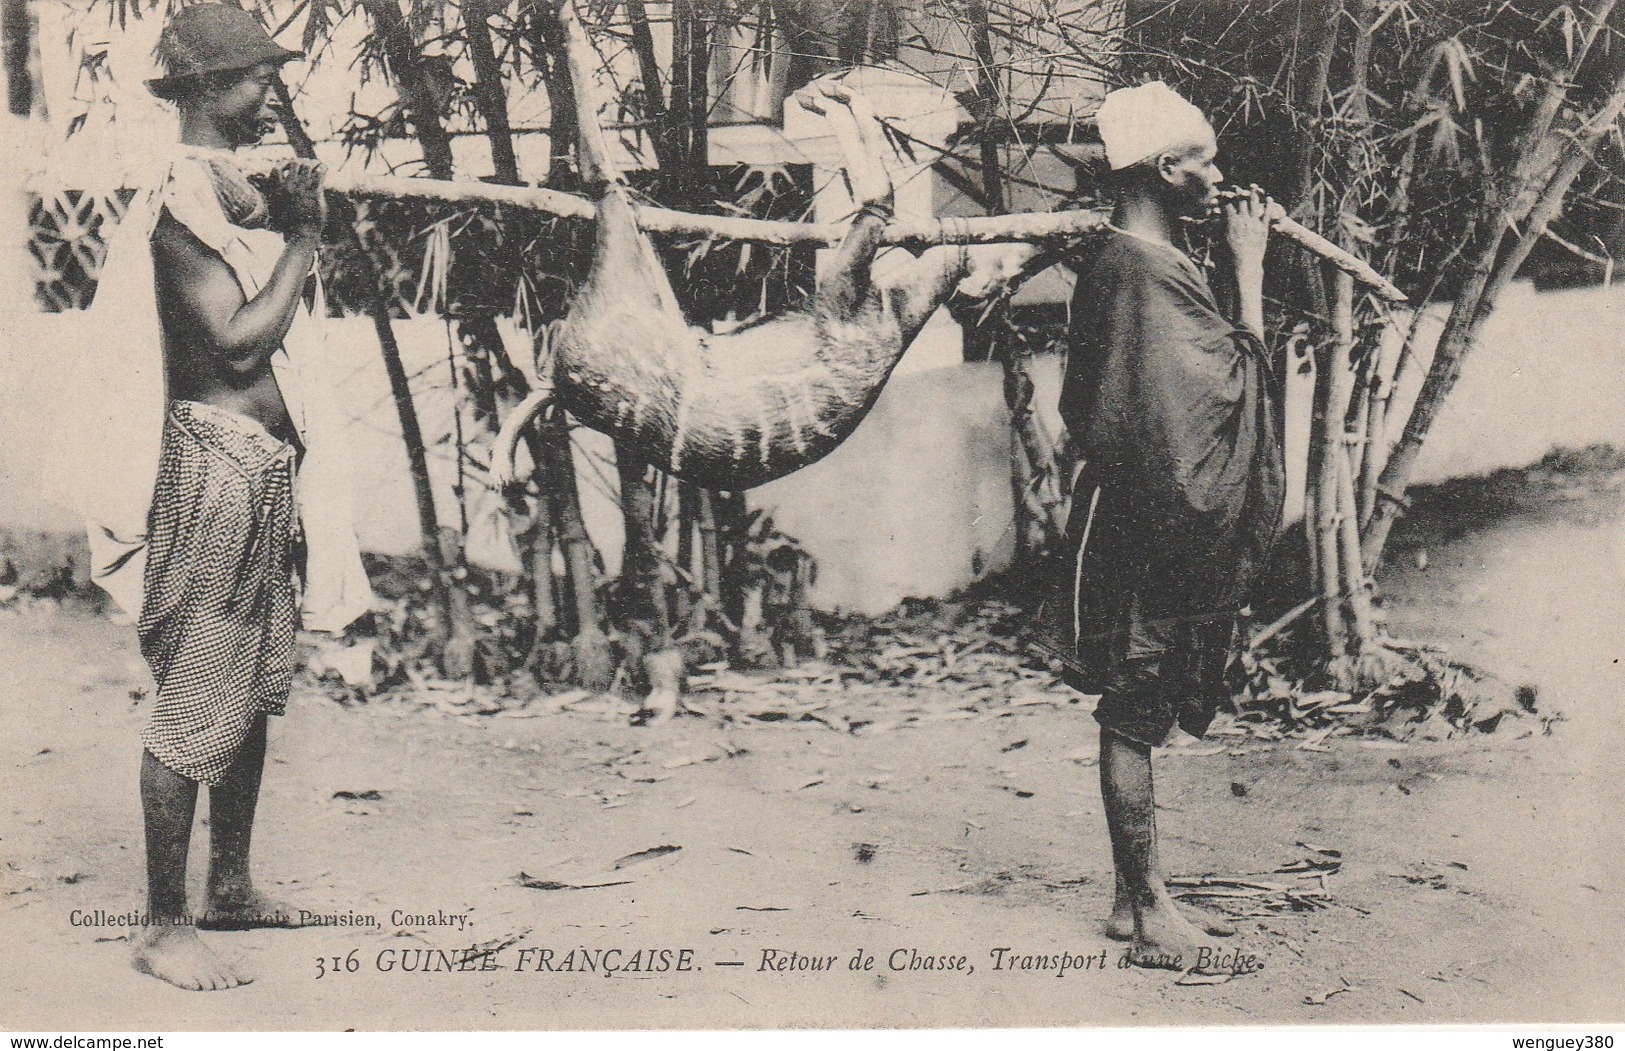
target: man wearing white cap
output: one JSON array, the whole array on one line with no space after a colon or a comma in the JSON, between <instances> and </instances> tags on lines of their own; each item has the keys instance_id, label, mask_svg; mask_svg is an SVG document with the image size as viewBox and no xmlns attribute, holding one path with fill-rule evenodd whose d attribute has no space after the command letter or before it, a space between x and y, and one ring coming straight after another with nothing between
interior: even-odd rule
<instances>
[{"instance_id":1,"label":"man wearing white cap","mask_svg":"<svg viewBox=\"0 0 1625 1051\"><path fill-rule=\"evenodd\" d=\"M1251 969L1250 957L1222 949L1212 936L1235 933L1212 918L1188 919L1177 911L1165 887L1157 853L1151 753L1178 726L1197 737L1205 732L1223 698L1237 615L1278 530L1283 488L1275 392L1263 336L1262 290L1268 202L1258 192L1224 209L1225 237L1240 304L1236 322L1222 315L1202 270L1179 247L1183 220L1205 213L1217 202L1216 134L1200 111L1160 81L1108 94L1097 117L1118 196L1108 241L1077 285L1060 406L1064 422L1086 461L1073 493L1061 653L1070 685L1102 697L1095 714L1102 727L1100 775L1118 885L1108 934L1133 941L1129 958L1143 965L1221 972Z\"/></svg>"}]
</instances>

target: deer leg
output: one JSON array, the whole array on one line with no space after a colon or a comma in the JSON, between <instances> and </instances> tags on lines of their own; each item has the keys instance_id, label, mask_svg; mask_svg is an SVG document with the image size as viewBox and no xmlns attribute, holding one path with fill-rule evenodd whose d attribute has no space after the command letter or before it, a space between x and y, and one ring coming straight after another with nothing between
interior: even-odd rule
<instances>
[{"instance_id":1,"label":"deer leg","mask_svg":"<svg viewBox=\"0 0 1625 1051\"><path fill-rule=\"evenodd\" d=\"M917 332L952 294L967 270L966 256L962 245L943 245L926 250L921 256L905 265L891 268L881 286L885 293L884 299L904 332Z\"/></svg>"},{"instance_id":2,"label":"deer leg","mask_svg":"<svg viewBox=\"0 0 1625 1051\"><path fill-rule=\"evenodd\" d=\"M905 333L916 333L966 276L979 269L987 271L974 289L961 289L977 299L993 293L1021 271L1021 264L1036 251L1028 246L991 246L972 248L962 245L943 245L925 251L911 264L888 268L888 274L875 284L885 293L884 300ZM851 155L859 162L877 166L884 173L888 187L894 187L906 161L886 134L883 125L865 96L851 92L837 82L820 85L825 97L842 104L850 114L853 131L862 147Z\"/></svg>"},{"instance_id":3,"label":"deer leg","mask_svg":"<svg viewBox=\"0 0 1625 1051\"><path fill-rule=\"evenodd\" d=\"M962 248L955 246L938 246L910 264L890 268L883 282L875 283L887 294L880 297L910 339L952 291L964 268ZM849 139L857 140L854 146L840 140L849 157L848 166L880 173L888 190L885 203L889 210L895 191L894 172L901 167L903 161L886 136L882 125L867 99L837 84L824 84L822 89L827 98L842 105L844 120L831 121L836 128L847 127ZM873 258L872 251L863 268L864 292L869 291L869 266Z\"/></svg>"},{"instance_id":4,"label":"deer leg","mask_svg":"<svg viewBox=\"0 0 1625 1051\"><path fill-rule=\"evenodd\" d=\"M867 100L836 83L824 82L818 86L818 94L806 93L801 98L803 106L825 117L843 155L844 167L856 205L862 210L875 209L891 212L894 201L894 188L877 119Z\"/></svg>"},{"instance_id":5,"label":"deer leg","mask_svg":"<svg viewBox=\"0 0 1625 1051\"><path fill-rule=\"evenodd\" d=\"M577 111L578 153L578 167L583 180L590 184L624 184L624 176L611 157L599 118L601 100L596 87L595 72L600 64L598 54L588 38L575 9L575 0L560 0L560 20L565 32L566 59L574 92Z\"/></svg>"},{"instance_id":6,"label":"deer leg","mask_svg":"<svg viewBox=\"0 0 1625 1051\"><path fill-rule=\"evenodd\" d=\"M612 157L600 120L601 105L594 75L600 60L580 21L573 0L561 0L560 19L565 32L566 57L576 102L578 143L578 166L584 180L598 191L595 270L614 284L617 295L636 295L639 280L652 297L657 310L669 318L671 324L686 324L665 269L647 235L638 227L635 208L629 196L625 176Z\"/></svg>"},{"instance_id":7,"label":"deer leg","mask_svg":"<svg viewBox=\"0 0 1625 1051\"><path fill-rule=\"evenodd\" d=\"M821 85L823 98L809 93L800 96L803 107L825 116L846 160L844 166L859 210L836 252L830 272L820 285L816 298L818 308L835 317L848 320L856 314L870 290L870 270L880 246L881 234L892 213L893 185L884 162L861 131L853 105L859 98L833 84Z\"/></svg>"}]
</instances>

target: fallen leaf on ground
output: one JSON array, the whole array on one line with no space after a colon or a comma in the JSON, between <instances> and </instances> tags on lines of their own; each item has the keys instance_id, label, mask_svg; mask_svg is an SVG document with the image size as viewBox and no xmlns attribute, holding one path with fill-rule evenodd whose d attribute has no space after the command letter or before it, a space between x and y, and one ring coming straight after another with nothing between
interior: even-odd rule
<instances>
[{"instance_id":1,"label":"fallen leaf on ground","mask_svg":"<svg viewBox=\"0 0 1625 1051\"><path fill-rule=\"evenodd\" d=\"M527 888L548 891L594 889L627 885L633 881L617 881L588 884L571 884L532 877L522 871L514 879L521 886Z\"/></svg>"},{"instance_id":2,"label":"fallen leaf on ground","mask_svg":"<svg viewBox=\"0 0 1625 1051\"><path fill-rule=\"evenodd\" d=\"M691 765L696 765L716 760L722 758L722 754L715 750L710 750L699 752L671 757L662 762L662 768L672 770Z\"/></svg>"},{"instance_id":3,"label":"fallen leaf on ground","mask_svg":"<svg viewBox=\"0 0 1625 1051\"><path fill-rule=\"evenodd\" d=\"M1306 1005L1321 1006L1327 1003L1333 996L1353 990L1348 986L1344 985L1318 994L1306 995L1303 1000Z\"/></svg>"},{"instance_id":4,"label":"fallen leaf on ground","mask_svg":"<svg viewBox=\"0 0 1625 1051\"><path fill-rule=\"evenodd\" d=\"M1229 982L1233 976L1230 972L1224 972L1213 974L1205 973L1189 970L1180 975L1174 984L1182 986L1212 986L1225 984Z\"/></svg>"},{"instance_id":5,"label":"fallen leaf on ground","mask_svg":"<svg viewBox=\"0 0 1625 1051\"><path fill-rule=\"evenodd\" d=\"M636 864L674 853L681 850L681 846L671 845L661 845L626 855L616 860L612 867L617 870Z\"/></svg>"}]
</instances>

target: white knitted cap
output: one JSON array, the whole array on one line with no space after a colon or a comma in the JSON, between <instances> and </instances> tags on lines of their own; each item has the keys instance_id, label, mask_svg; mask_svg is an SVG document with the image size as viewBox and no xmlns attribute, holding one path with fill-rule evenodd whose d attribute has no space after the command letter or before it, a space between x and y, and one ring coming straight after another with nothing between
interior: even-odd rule
<instances>
[{"instance_id":1,"label":"white knitted cap","mask_svg":"<svg viewBox=\"0 0 1625 1051\"><path fill-rule=\"evenodd\" d=\"M1159 80L1136 87L1114 90L1106 96L1096 115L1098 129L1105 146L1108 162L1113 170L1120 170L1144 160L1165 149L1197 142L1215 134L1202 111Z\"/></svg>"}]
</instances>

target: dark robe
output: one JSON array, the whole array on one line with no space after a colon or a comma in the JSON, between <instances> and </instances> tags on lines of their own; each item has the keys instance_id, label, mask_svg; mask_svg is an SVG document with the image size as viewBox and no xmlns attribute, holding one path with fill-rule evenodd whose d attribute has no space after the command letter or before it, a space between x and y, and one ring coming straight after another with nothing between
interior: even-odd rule
<instances>
[{"instance_id":1,"label":"dark robe","mask_svg":"<svg viewBox=\"0 0 1625 1051\"><path fill-rule=\"evenodd\" d=\"M1045 608L1045 637L1064 662L1075 687L1107 695L1096 715L1106 722L1124 705L1138 711L1125 735L1157 744L1174 722L1199 736L1224 696L1223 673L1233 640L1236 615L1260 573L1279 529L1284 486L1277 390L1266 351L1255 335L1224 318L1200 269L1179 250L1115 232L1076 287L1060 403L1061 417L1086 462L1073 493L1066 572Z\"/></svg>"}]
</instances>

